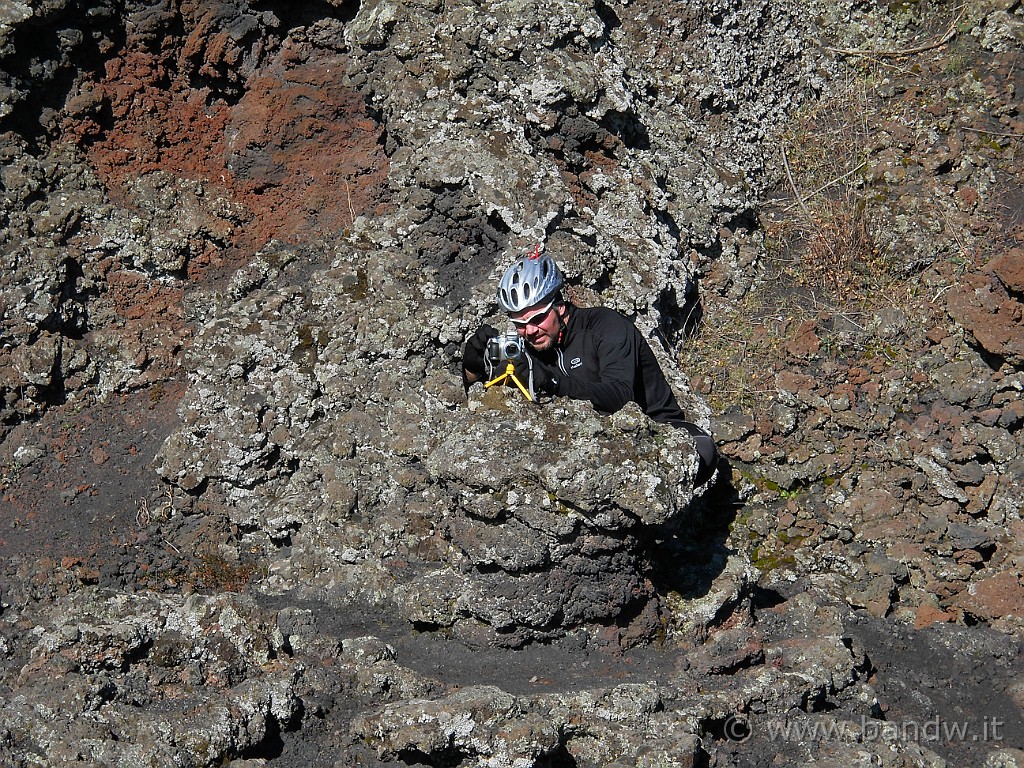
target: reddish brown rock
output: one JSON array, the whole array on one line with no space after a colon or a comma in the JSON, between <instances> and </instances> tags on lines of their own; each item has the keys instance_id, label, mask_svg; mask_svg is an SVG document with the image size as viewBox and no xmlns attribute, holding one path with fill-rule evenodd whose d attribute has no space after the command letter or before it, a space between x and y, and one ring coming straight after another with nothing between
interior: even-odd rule
<instances>
[{"instance_id":1,"label":"reddish brown rock","mask_svg":"<svg viewBox=\"0 0 1024 768\"><path fill-rule=\"evenodd\" d=\"M1020 293L1024 284L1024 250L1012 249L990 262L987 273L965 275L962 283L950 293L947 304L950 315L968 330L986 351L1000 356L1017 365L1024 363L1024 305L1013 293Z\"/></svg>"},{"instance_id":2,"label":"reddish brown rock","mask_svg":"<svg viewBox=\"0 0 1024 768\"><path fill-rule=\"evenodd\" d=\"M794 394L807 394L814 390L815 383L815 379L811 376L799 373L789 370L783 370L778 374L777 381L778 388L784 391Z\"/></svg>"},{"instance_id":3,"label":"reddish brown rock","mask_svg":"<svg viewBox=\"0 0 1024 768\"><path fill-rule=\"evenodd\" d=\"M1024 249L1014 248L990 261L989 267L1004 286L1010 291L1017 293L1024 293Z\"/></svg>"},{"instance_id":4,"label":"reddish brown rock","mask_svg":"<svg viewBox=\"0 0 1024 768\"><path fill-rule=\"evenodd\" d=\"M955 613L944 611L936 607L927 605L921 605L917 610L914 622L915 629L922 629L937 623L950 623L955 622L957 617Z\"/></svg>"},{"instance_id":5,"label":"reddish brown rock","mask_svg":"<svg viewBox=\"0 0 1024 768\"><path fill-rule=\"evenodd\" d=\"M959 595L956 603L967 612L983 620L997 619L1010 615L1024 615L1024 587L1016 573L1006 571L984 580L980 581L970 590Z\"/></svg>"},{"instance_id":6,"label":"reddish brown rock","mask_svg":"<svg viewBox=\"0 0 1024 768\"><path fill-rule=\"evenodd\" d=\"M820 348L820 341L816 332L816 323L811 320L801 322L785 346L787 353L794 357L806 358L817 354Z\"/></svg>"},{"instance_id":7,"label":"reddish brown rock","mask_svg":"<svg viewBox=\"0 0 1024 768\"><path fill-rule=\"evenodd\" d=\"M963 211L969 211L974 209L977 205L980 197L977 191L971 187L963 187L956 191L954 196L958 206Z\"/></svg>"},{"instance_id":8,"label":"reddish brown rock","mask_svg":"<svg viewBox=\"0 0 1024 768\"><path fill-rule=\"evenodd\" d=\"M111 127L98 126L91 113L75 114L65 121L64 136L72 142L98 136L88 147L88 159L116 202L131 205L130 185L144 175L160 170L179 178L202 181L245 211L241 225L219 236L244 258L274 238L290 241L302 235L315 239L350 227L359 214L378 214L388 165L380 140L382 128L369 117L360 94L344 84L344 61L325 58L306 63L296 51L284 50L279 65L267 67L238 86L244 91L234 105L219 99L207 104L209 93L189 87L187 71L177 71L169 55L131 49L106 63L106 77L88 94L108 105L115 121ZM185 54L199 62L199 72L209 74L213 65L233 65L241 54L227 46L223 34L204 38L201 24L189 35Z\"/></svg>"}]
</instances>

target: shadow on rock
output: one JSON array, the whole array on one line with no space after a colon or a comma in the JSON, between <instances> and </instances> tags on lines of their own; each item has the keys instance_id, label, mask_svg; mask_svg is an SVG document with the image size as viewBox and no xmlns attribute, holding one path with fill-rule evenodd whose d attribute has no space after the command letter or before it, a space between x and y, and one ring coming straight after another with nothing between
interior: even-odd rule
<instances>
[{"instance_id":1,"label":"shadow on rock","mask_svg":"<svg viewBox=\"0 0 1024 768\"><path fill-rule=\"evenodd\" d=\"M698 490L683 514L647 529L645 538L651 567L650 576L659 594L663 596L669 615L665 620L669 631L683 641L702 642L716 626L743 624L750 622L752 601L756 587L756 570L728 544L731 526L743 503L732 481L732 468L727 458L720 457L717 472L707 487Z\"/></svg>"}]
</instances>

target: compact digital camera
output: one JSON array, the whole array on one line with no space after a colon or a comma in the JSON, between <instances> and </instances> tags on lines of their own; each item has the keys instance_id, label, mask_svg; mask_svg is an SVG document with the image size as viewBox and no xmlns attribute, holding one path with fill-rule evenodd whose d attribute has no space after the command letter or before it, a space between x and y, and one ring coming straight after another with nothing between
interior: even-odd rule
<instances>
[{"instance_id":1,"label":"compact digital camera","mask_svg":"<svg viewBox=\"0 0 1024 768\"><path fill-rule=\"evenodd\" d=\"M524 341L514 332L507 332L490 338L487 343L486 350L486 357L492 363L496 363L519 360L525 353Z\"/></svg>"}]
</instances>

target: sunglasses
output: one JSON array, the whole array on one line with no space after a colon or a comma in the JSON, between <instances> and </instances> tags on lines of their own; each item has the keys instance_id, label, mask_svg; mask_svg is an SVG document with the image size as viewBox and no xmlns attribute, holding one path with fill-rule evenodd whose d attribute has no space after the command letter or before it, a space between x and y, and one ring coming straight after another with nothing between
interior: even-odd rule
<instances>
[{"instance_id":1,"label":"sunglasses","mask_svg":"<svg viewBox=\"0 0 1024 768\"><path fill-rule=\"evenodd\" d=\"M515 326L520 328L524 328L531 325L536 326L544 322L545 318L553 307L554 299L542 309L537 311L527 318L517 319L510 319L511 323Z\"/></svg>"}]
</instances>

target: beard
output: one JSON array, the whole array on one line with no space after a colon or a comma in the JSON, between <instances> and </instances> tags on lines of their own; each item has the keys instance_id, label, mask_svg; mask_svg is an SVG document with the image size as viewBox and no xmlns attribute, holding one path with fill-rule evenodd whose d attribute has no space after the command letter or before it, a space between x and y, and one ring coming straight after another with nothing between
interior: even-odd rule
<instances>
[{"instance_id":1,"label":"beard","mask_svg":"<svg viewBox=\"0 0 1024 768\"><path fill-rule=\"evenodd\" d=\"M554 338L546 334L533 341L527 339L527 343L534 351L545 351L551 349L554 345Z\"/></svg>"}]
</instances>

